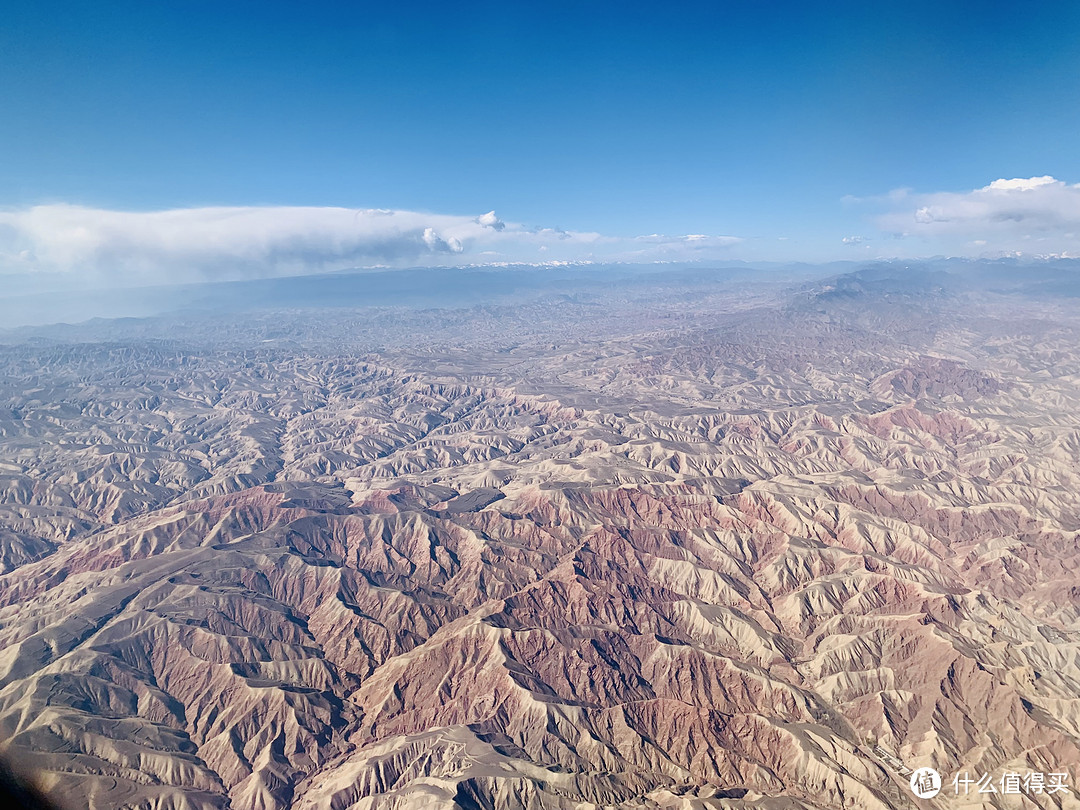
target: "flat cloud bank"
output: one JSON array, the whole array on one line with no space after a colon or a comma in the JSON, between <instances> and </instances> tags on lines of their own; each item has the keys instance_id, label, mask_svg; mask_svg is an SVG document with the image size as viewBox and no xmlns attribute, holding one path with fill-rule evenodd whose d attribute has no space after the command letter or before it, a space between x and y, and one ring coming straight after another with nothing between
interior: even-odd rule
<instances>
[{"instance_id":1,"label":"flat cloud bank","mask_svg":"<svg viewBox=\"0 0 1080 810\"><path fill-rule=\"evenodd\" d=\"M740 241L737 237L701 235L620 237L550 228L533 228L501 221L493 211L470 217L396 210L325 207L205 207L146 212L115 211L56 203L0 213L0 275L17 276L60 274L88 287L287 276L363 267L398 267L509 262L624 261L678 260L721 255L724 249Z\"/></svg>"},{"instance_id":2,"label":"flat cloud bank","mask_svg":"<svg viewBox=\"0 0 1080 810\"><path fill-rule=\"evenodd\" d=\"M1021 254L1026 257L1075 257L1080 255L1080 186L1048 176L1000 179L970 191L918 192L903 188L879 197L849 198L862 222L837 222L837 235L818 234L798 247L784 237L657 233L629 236L531 226L501 219L494 210L470 216L401 210L287 206L193 207L154 211L122 211L59 203L0 211L0 280L8 291L44 291L49 286L90 289L306 275L360 268L395 268L466 265L718 261L734 259L850 258L852 249L867 259L913 259L932 255L987 258ZM832 254L823 247L831 241L842 253ZM847 228L871 229L854 236Z\"/></svg>"}]
</instances>

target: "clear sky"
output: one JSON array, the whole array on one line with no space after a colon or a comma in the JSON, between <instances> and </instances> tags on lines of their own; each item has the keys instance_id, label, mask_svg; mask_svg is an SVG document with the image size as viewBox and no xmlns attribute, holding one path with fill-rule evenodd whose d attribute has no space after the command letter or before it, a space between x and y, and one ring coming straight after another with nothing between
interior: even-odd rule
<instances>
[{"instance_id":1,"label":"clear sky","mask_svg":"<svg viewBox=\"0 0 1080 810\"><path fill-rule=\"evenodd\" d=\"M262 261L282 272L357 264L659 258L835 259L937 254L1080 254L1080 2L610 2L352 4L313 2L78 2L8 0L0 30L0 273L52 271L109 274L118 266L136 277L191 263L210 276L242 264L250 275ZM233 244L226 224L244 221ZM990 187L993 180L1028 180Z\"/></svg>"}]
</instances>

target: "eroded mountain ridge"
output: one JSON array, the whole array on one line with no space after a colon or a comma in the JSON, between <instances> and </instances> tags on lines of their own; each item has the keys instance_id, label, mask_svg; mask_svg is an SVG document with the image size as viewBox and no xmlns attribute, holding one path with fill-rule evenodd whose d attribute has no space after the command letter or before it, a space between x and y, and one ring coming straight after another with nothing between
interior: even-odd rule
<instances>
[{"instance_id":1,"label":"eroded mountain ridge","mask_svg":"<svg viewBox=\"0 0 1080 810\"><path fill-rule=\"evenodd\" d=\"M71 807L244 808L910 807L915 801L890 758L947 772L1071 771L1080 761L1078 530L1080 526L1080 331L1069 306L1007 297L841 296L829 289L748 305L679 295L619 303L601 324L583 322L576 302L552 303L549 322L522 324L515 308L456 316L482 324L462 342L401 340L376 349L242 340L221 344L117 339L4 347L0 427L0 736L5 752L40 773L43 786ZM1022 799L1048 807L1077 806L1070 792ZM990 795L985 806L1024 806Z\"/></svg>"}]
</instances>

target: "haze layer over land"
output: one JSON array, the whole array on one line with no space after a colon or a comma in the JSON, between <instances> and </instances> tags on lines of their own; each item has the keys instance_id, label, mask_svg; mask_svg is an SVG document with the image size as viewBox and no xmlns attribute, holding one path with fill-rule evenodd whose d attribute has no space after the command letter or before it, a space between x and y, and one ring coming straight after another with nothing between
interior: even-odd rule
<instances>
[{"instance_id":1,"label":"haze layer over land","mask_svg":"<svg viewBox=\"0 0 1080 810\"><path fill-rule=\"evenodd\" d=\"M297 299L288 288L208 286L195 292L221 301L229 316L180 314L0 333L0 751L36 774L47 792L70 808L396 809L1080 807L1071 792L1018 797L972 795L915 802L904 769L930 765L943 773L1069 772L1080 763L1080 286L1072 263L947 262L761 273L629 268L607 274L534 269L528 278L456 269L420 300L382 299L370 276L337 276L322 298Z\"/></svg>"}]
</instances>

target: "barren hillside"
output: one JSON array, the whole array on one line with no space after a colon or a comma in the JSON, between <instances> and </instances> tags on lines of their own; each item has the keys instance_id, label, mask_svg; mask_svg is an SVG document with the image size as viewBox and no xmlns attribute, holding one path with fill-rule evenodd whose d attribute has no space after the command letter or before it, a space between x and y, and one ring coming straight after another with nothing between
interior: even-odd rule
<instances>
[{"instance_id":1,"label":"barren hillside","mask_svg":"<svg viewBox=\"0 0 1080 810\"><path fill-rule=\"evenodd\" d=\"M0 349L0 751L30 770L61 804L74 808L421 810L425 808L735 808L1080 807L1072 792L953 796L952 775L1066 772L1076 788L1080 755L1080 315L1075 299L900 272L778 284L641 281L631 288L449 309L328 309L237 315L223 328L176 318L12 334ZM905 769L932 765L949 783L935 801L913 799Z\"/></svg>"}]
</instances>

